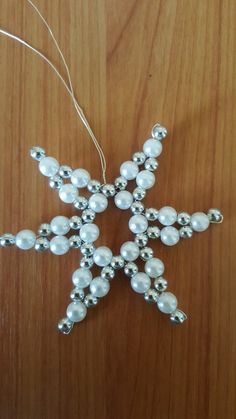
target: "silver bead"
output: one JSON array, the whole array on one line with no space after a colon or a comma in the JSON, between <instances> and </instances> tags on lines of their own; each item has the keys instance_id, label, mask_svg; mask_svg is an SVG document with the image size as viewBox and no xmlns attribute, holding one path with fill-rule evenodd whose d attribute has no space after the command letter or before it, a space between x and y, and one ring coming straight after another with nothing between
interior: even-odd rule
<instances>
[{"instance_id":1,"label":"silver bead","mask_svg":"<svg viewBox=\"0 0 236 419\"><path fill-rule=\"evenodd\" d=\"M60 189L63 184L63 180L59 175L55 175L49 179L49 186L53 189Z\"/></svg>"},{"instance_id":2,"label":"silver bead","mask_svg":"<svg viewBox=\"0 0 236 419\"><path fill-rule=\"evenodd\" d=\"M160 229L156 226L150 226L149 228L148 226L147 233L148 237L151 239L155 239L159 238L160 234Z\"/></svg>"},{"instance_id":3,"label":"silver bead","mask_svg":"<svg viewBox=\"0 0 236 419\"><path fill-rule=\"evenodd\" d=\"M112 268L116 269L120 269L123 268L125 263L123 257L121 256L114 256L111 261L111 264Z\"/></svg>"},{"instance_id":4,"label":"silver bead","mask_svg":"<svg viewBox=\"0 0 236 419\"><path fill-rule=\"evenodd\" d=\"M94 211L90 209L87 209L82 212L82 218L85 223L92 223L95 219L96 215Z\"/></svg>"},{"instance_id":5,"label":"silver bead","mask_svg":"<svg viewBox=\"0 0 236 419\"><path fill-rule=\"evenodd\" d=\"M173 323L179 324L182 324L186 319L187 321L187 315L182 311L178 309L176 310L172 313L171 312L170 319Z\"/></svg>"},{"instance_id":6,"label":"silver bead","mask_svg":"<svg viewBox=\"0 0 236 419\"><path fill-rule=\"evenodd\" d=\"M82 225L82 221L81 217L77 216L72 216L70 219L70 228L76 230L80 229L80 228Z\"/></svg>"},{"instance_id":7,"label":"silver bead","mask_svg":"<svg viewBox=\"0 0 236 419\"><path fill-rule=\"evenodd\" d=\"M128 183L128 182L124 177L120 176L121 177L117 177L114 182L116 190L120 191L125 189Z\"/></svg>"},{"instance_id":8,"label":"silver bead","mask_svg":"<svg viewBox=\"0 0 236 419\"><path fill-rule=\"evenodd\" d=\"M99 192L101 187L101 183L99 181L95 180L90 180L87 186L87 188L89 192L94 193Z\"/></svg>"},{"instance_id":9,"label":"silver bead","mask_svg":"<svg viewBox=\"0 0 236 419\"><path fill-rule=\"evenodd\" d=\"M140 258L145 261L146 261L152 258L154 254L153 250L149 247L145 247L140 250Z\"/></svg>"},{"instance_id":10,"label":"silver bead","mask_svg":"<svg viewBox=\"0 0 236 419\"><path fill-rule=\"evenodd\" d=\"M146 234L142 233L136 235L134 240L136 244L140 247L144 247L146 246L148 242L148 238Z\"/></svg>"},{"instance_id":11,"label":"silver bead","mask_svg":"<svg viewBox=\"0 0 236 419\"><path fill-rule=\"evenodd\" d=\"M158 161L154 158L148 158L145 162L145 169L151 171L155 171L158 167Z\"/></svg>"},{"instance_id":12,"label":"silver bead","mask_svg":"<svg viewBox=\"0 0 236 419\"><path fill-rule=\"evenodd\" d=\"M133 203L130 208L133 214L141 214L144 210L144 205L140 202L133 202Z\"/></svg>"},{"instance_id":13,"label":"silver bead","mask_svg":"<svg viewBox=\"0 0 236 419\"><path fill-rule=\"evenodd\" d=\"M46 154L44 149L38 146L37 146L30 148L30 156L35 160L39 161L43 158L44 158Z\"/></svg>"},{"instance_id":14,"label":"silver bead","mask_svg":"<svg viewBox=\"0 0 236 419\"><path fill-rule=\"evenodd\" d=\"M70 166L66 165L62 165L59 169L59 175L63 178L70 178L71 175L73 170L72 169Z\"/></svg>"},{"instance_id":15,"label":"silver bead","mask_svg":"<svg viewBox=\"0 0 236 419\"><path fill-rule=\"evenodd\" d=\"M179 233L180 237L183 238L191 238L193 234L193 231L191 227L189 226L184 226L180 228Z\"/></svg>"},{"instance_id":16,"label":"silver bead","mask_svg":"<svg viewBox=\"0 0 236 419\"><path fill-rule=\"evenodd\" d=\"M158 292L163 292L167 289L168 285L168 284L167 280L162 277L161 277L154 279L154 286Z\"/></svg>"},{"instance_id":17,"label":"silver bead","mask_svg":"<svg viewBox=\"0 0 236 419\"><path fill-rule=\"evenodd\" d=\"M114 278L115 274L114 268L111 267L111 266L107 266L103 268L101 272L101 277L104 279L110 280Z\"/></svg>"},{"instance_id":18,"label":"silver bead","mask_svg":"<svg viewBox=\"0 0 236 419\"><path fill-rule=\"evenodd\" d=\"M220 210L216 208L212 208L208 210L208 214L207 214L209 219L211 223L221 223L223 220L223 216Z\"/></svg>"},{"instance_id":19,"label":"silver bead","mask_svg":"<svg viewBox=\"0 0 236 419\"><path fill-rule=\"evenodd\" d=\"M76 235L73 235L69 238L69 242L70 248L80 248L82 242L80 236Z\"/></svg>"},{"instance_id":20,"label":"silver bead","mask_svg":"<svg viewBox=\"0 0 236 419\"><path fill-rule=\"evenodd\" d=\"M85 256L92 256L95 250L95 248L93 244L89 243L83 243L81 246L81 253Z\"/></svg>"},{"instance_id":21,"label":"silver bead","mask_svg":"<svg viewBox=\"0 0 236 419\"><path fill-rule=\"evenodd\" d=\"M74 323L66 317L62 319L58 322L58 330L64 334L69 334L71 331L73 327Z\"/></svg>"},{"instance_id":22,"label":"silver bead","mask_svg":"<svg viewBox=\"0 0 236 419\"><path fill-rule=\"evenodd\" d=\"M186 212L182 212L178 214L177 220L178 224L183 225L181 226L185 226L189 224L191 220L191 216Z\"/></svg>"},{"instance_id":23,"label":"silver bead","mask_svg":"<svg viewBox=\"0 0 236 419\"><path fill-rule=\"evenodd\" d=\"M93 296L92 294L87 294L84 299L84 303L87 308L93 307L97 305L98 303L98 298Z\"/></svg>"},{"instance_id":24,"label":"silver bead","mask_svg":"<svg viewBox=\"0 0 236 419\"><path fill-rule=\"evenodd\" d=\"M137 152L135 153L134 153L132 158L134 162L138 165L140 165L144 164L144 163L146 159L146 155L142 152Z\"/></svg>"},{"instance_id":25,"label":"silver bead","mask_svg":"<svg viewBox=\"0 0 236 419\"><path fill-rule=\"evenodd\" d=\"M116 192L115 187L113 184L106 184L102 186L101 191L106 197L110 197L114 196Z\"/></svg>"},{"instance_id":26,"label":"silver bead","mask_svg":"<svg viewBox=\"0 0 236 419\"><path fill-rule=\"evenodd\" d=\"M9 233L5 233L4 235L0 237L0 245L3 247L9 247L14 245L15 243L15 236L13 234Z\"/></svg>"},{"instance_id":27,"label":"silver bead","mask_svg":"<svg viewBox=\"0 0 236 419\"><path fill-rule=\"evenodd\" d=\"M88 269L92 267L94 264L93 258L91 257L84 256L81 260L80 263L80 267Z\"/></svg>"},{"instance_id":28,"label":"silver bead","mask_svg":"<svg viewBox=\"0 0 236 419\"><path fill-rule=\"evenodd\" d=\"M51 228L50 224L46 223L42 223L44 224L41 224L38 230L39 235L42 236L46 237L50 235L51 233Z\"/></svg>"},{"instance_id":29,"label":"silver bead","mask_svg":"<svg viewBox=\"0 0 236 419\"><path fill-rule=\"evenodd\" d=\"M154 221L157 220L158 216L158 212L159 213L157 209L153 208L147 208L145 212L145 214L146 218L150 221Z\"/></svg>"},{"instance_id":30,"label":"silver bead","mask_svg":"<svg viewBox=\"0 0 236 419\"><path fill-rule=\"evenodd\" d=\"M138 266L133 262L129 262L125 265L124 269L124 273L128 276L131 277L136 274L138 273Z\"/></svg>"},{"instance_id":31,"label":"silver bead","mask_svg":"<svg viewBox=\"0 0 236 419\"><path fill-rule=\"evenodd\" d=\"M140 201L145 198L146 195L146 191L143 189L139 187L138 187L134 189L133 194L134 199Z\"/></svg>"},{"instance_id":32,"label":"silver bead","mask_svg":"<svg viewBox=\"0 0 236 419\"><path fill-rule=\"evenodd\" d=\"M152 128L152 132L151 133L152 137L158 140L160 140L164 139L167 135L168 134L167 129L159 124L157 124Z\"/></svg>"},{"instance_id":33,"label":"silver bead","mask_svg":"<svg viewBox=\"0 0 236 419\"><path fill-rule=\"evenodd\" d=\"M79 301L83 301L85 296L85 294L83 290L84 289L81 289L77 287L76 287L71 291L70 296L71 300L76 301L81 300Z\"/></svg>"},{"instance_id":34,"label":"silver bead","mask_svg":"<svg viewBox=\"0 0 236 419\"><path fill-rule=\"evenodd\" d=\"M154 289L149 289L146 293L145 291L144 297L145 301L150 304L155 303L157 302L158 298L158 292Z\"/></svg>"},{"instance_id":35,"label":"silver bead","mask_svg":"<svg viewBox=\"0 0 236 419\"><path fill-rule=\"evenodd\" d=\"M39 237L36 239L35 246L34 245L35 249L35 250L39 252L43 252L49 249L50 245L49 240L45 237Z\"/></svg>"},{"instance_id":36,"label":"silver bead","mask_svg":"<svg viewBox=\"0 0 236 419\"><path fill-rule=\"evenodd\" d=\"M80 196L78 197L77 197L73 203L74 207L79 210L83 210L87 208L88 206L88 201L85 197L81 196Z\"/></svg>"}]
</instances>

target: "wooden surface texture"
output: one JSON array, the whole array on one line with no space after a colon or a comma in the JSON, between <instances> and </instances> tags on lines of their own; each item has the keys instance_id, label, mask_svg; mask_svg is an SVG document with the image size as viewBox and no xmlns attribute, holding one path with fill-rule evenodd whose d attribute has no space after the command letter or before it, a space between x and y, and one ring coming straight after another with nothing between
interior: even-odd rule
<instances>
[{"instance_id":1,"label":"wooden surface texture","mask_svg":"<svg viewBox=\"0 0 236 419\"><path fill-rule=\"evenodd\" d=\"M164 261L171 290L176 293L181 307L188 313L189 319L183 326L173 327L165 316L132 291L127 280L121 272L113 282L110 293L69 336L58 335L55 324L64 315L71 286L71 274L78 266L78 253L74 251L62 257L10 249L0 250L0 344L1 366L0 415L2 419L206 419L236 419L236 276L235 240L236 236L235 197L236 173L236 2L232 0L38 0L37 4L51 25L68 60L77 96L106 154L108 180L112 181L118 174L120 164L141 148L155 122L159 121L168 127L170 135L163 144L164 150L160 158L156 185L148 194L145 204L159 208L165 205L192 212L218 206L224 214L225 222L170 249L155 242L155 253ZM70 216L75 213L71 207L60 202L27 154L31 145L40 144L61 162L88 169L94 178L100 178L99 161L93 146L79 120L63 87L47 65L29 51L9 39L0 37L0 232L16 232L24 228L36 230L39 224L59 214ZM26 1L0 0L0 26L22 37L44 52L63 70L46 30ZM101 242L110 246L116 254L121 243L131 237L127 227L128 215L113 207L98 218L102 233Z\"/></svg>"}]
</instances>

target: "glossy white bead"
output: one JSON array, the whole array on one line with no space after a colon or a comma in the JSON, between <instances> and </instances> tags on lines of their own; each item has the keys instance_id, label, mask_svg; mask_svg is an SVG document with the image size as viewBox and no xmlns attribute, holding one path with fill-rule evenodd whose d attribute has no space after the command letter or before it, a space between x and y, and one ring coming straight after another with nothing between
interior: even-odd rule
<instances>
[{"instance_id":1,"label":"glossy white bead","mask_svg":"<svg viewBox=\"0 0 236 419\"><path fill-rule=\"evenodd\" d=\"M34 247L35 242L36 240L36 236L34 232L30 230L22 230L16 235L15 242L17 247L23 250L27 250Z\"/></svg>"},{"instance_id":2,"label":"glossy white bead","mask_svg":"<svg viewBox=\"0 0 236 419\"><path fill-rule=\"evenodd\" d=\"M81 268L80 268L75 271L74 272L72 276L72 281L75 286L82 289L85 288L89 285L92 280L92 274L90 270L89 269Z\"/></svg>"},{"instance_id":3,"label":"glossy white bead","mask_svg":"<svg viewBox=\"0 0 236 419\"><path fill-rule=\"evenodd\" d=\"M177 300L174 294L173 294L169 292L163 292L158 298L157 305L159 310L164 313L169 314L175 311L177 307Z\"/></svg>"},{"instance_id":4,"label":"glossy white bead","mask_svg":"<svg viewBox=\"0 0 236 419\"><path fill-rule=\"evenodd\" d=\"M93 296L96 297L103 297L108 293L110 289L110 285L109 281L100 277L95 277L90 284L90 290Z\"/></svg>"},{"instance_id":5,"label":"glossy white bead","mask_svg":"<svg viewBox=\"0 0 236 419\"><path fill-rule=\"evenodd\" d=\"M131 207L131 206L133 202L133 195L128 191L121 191L117 193L114 200L115 201L115 205L120 209L125 210Z\"/></svg>"},{"instance_id":6,"label":"glossy white bead","mask_svg":"<svg viewBox=\"0 0 236 419\"><path fill-rule=\"evenodd\" d=\"M89 199L89 205L90 209L91 209L97 213L101 213L101 212L105 211L108 205L108 199L101 193L94 193Z\"/></svg>"},{"instance_id":7,"label":"glossy white bead","mask_svg":"<svg viewBox=\"0 0 236 419\"><path fill-rule=\"evenodd\" d=\"M145 270L146 274L150 276L152 278L156 278L160 276L164 273L164 265L162 261L160 259L156 258L152 258L145 263Z\"/></svg>"},{"instance_id":8,"label":"glossy white bead","mask_svg":"<svg viewBox=\"0 0 236 419\"><path fill-rule=\"evenodd\" d=\"M77 169L72 172L71 179L72 184L78 188L83 188L87 186L90 180L90 176L89 172L84 169Z\"/></svg>"},{"instance_id":9,"label":"glossy white bead","mask_svg":"<svg viewBox=\"0 0 236 419\"><path fill-rule=\"evenodd\" d=\"M160 209L158 213L158 219L161 224L167 226L169 226L173 224L177 221L177 213L175 209L169 206L165 206Z\"/></svg>"},{"instance_id":10,"label":"glossy white bead","mask_svg":"<svg viewBox=\"0 0 236 419\"><path fill-rule=\"evenodd\" d=\"M169 226L168 227L164 227L161 231L160 237L162 242L166 245L171 246L177 244L180 238L179 233L179 232L175 227Z\"/></svg>"},{"instance_id":11,"label":"glossy white bead","mask_svg":"<svg viewBox=\"0 0 236 419\"><path fill-rule=\"evenodd\" d=\"M135 163L131 161L127 161L123 163L120 168L120 173L124 178L128 180L132 180L135 179L139 171L138 165Z\"/></svg>"},{"instance_id":12,"label":"glossy white bead","mask_svg":"<svg viewBox=\"0 0 236 419\"><path fill-rule=\"evenodd\" d=\"M54 176L58 171L60 166L59 165L58 161L55 158L51 157L45 157L39 161L39 169L41 173L45 176L50 177Z\"/></svg>"},{"instance_id":13,"label":"glossy white bead","mask_svg":"<svg viewBox=\"0 0 236 419\"><path fill-rule=\"evenodd\" d=\"M50 224L51 230L55 235L65 235L69 232L70 228L70 222L68 218L64 216L56 216L58 217L54 217Z\"/></svg>"},{"instance_id":14,"label":"glossy white bead","mask_svg":"<svg viewBox=\"0 0 236 419\"><path fill-rule=\"evenodd\" d=\"M144 189L148 189L152 187L154 185L155 181L155 175L151 172L147 170L142 170L144 171L139 172L136 178L136 182L138 186Z\"/></svg>"},{"instance_id":15,"label":"glossy white bead","mask_svg":"<svg viewBox=\"0 0 236 419\"><path fill-rule=\"evenodd\" d=\"M104 246L99 246L95 251L93 255L93 258L94 262L97 266L104 267L110 264L113 255L111 251L108 247Z\"/></svg>"},{"instance_id":16,"label":"glossy white bead","mask_svg":"<svg viewBox=\"0 0 236 419\"><path fill-rule=\"evenodd\" d=\"M78 192L77 188L73 185L69 183L68 184L64 184L60 189L59 192L59 196L62 201L66 203L73 203L78 196Z\"/></svg>"},{"instance_id":17,"label":"glossy white bead","mask_svg":"<svg viewBox=\"0 0 236 419\"><path fill-rule=\"evenodd\" d=\"M126 241L121 247L120 252L122 257L127 261L133 261L137 259L139 255L139 248L135 243L131 241Z\"/></svg>"},{"instance_id":18,"label":"glossy white bead","mask_svg":"<svg viewBox=\"0 0 236 419\"><path fill-rule=\"evenodd\" d=\"M82 226L80 230L80 237L84 242L89 243L96 241L99 236L99 229L97 225L92 223L90 223Z\"/></svg>"},{"instance_id":19,"label":"glossy white bead","mask_svg":"<svg viewBox=\"0 0 236 419\"><path fill-rule=\"evenodd\" d=\"M129 221L129 228L134 234L138 234L142 233L146 231L148 226L148 222L145 216L141 215L138 214L131 217Z\"/></svg>"},{"instance_id":20,"label":"glossy white bead","mask_svg":"<svg viewBox=\"0 0 236 419\"><path fill-rule=\"evenodd\" d=\"M144 293L149 290L149 289L151 285L151 281L148 275L144 273L141 272L136 274L131 278L131 286L134 291L138 293Z\"/></svg>"},{"instance_id":21,"label":"glossy white bead","mask_svg":"<svg viewBox=\"0 0 236 419\"><path fill-rule=\"evenodd\" d=\"M69 241L66 237L62 236L55 236L50 242L50 249L53 254L58 255L62 255L68 252L69 248L70 248Z\"/></svg>"},{"instance_id":22,"label":"glossy white bead","mask_svg":"<svg viewBox=\"0 0 236 419\"><path fill-rule=\"evenodd\" d=\"M210 222L208 216L202 212L195 212L191 217L191 225L194 231L201 232L205 231L209 226Z\"/></svg>"},{"instance_id":23,"label":"glossy white bead","mask_svg":"<svg viewBox=\"0 0 236 419\"><path fill-rule=\"evenodd\" d=\"M83 320L86 316L87 312L87 309L85 305L80 301L77 301L73 302L68 305L66 313L68 318L72 321L75 322L79 322Z\"/></svg>"},{"instance_id":24,"label":"glossy white bead","mask_svg":"<svg viewBox=\"0 0 236 419\"><path fill-rule=\"evenodd\" d=\"M158 140L153 139L149 139L144 143L143 148L143 150L146 156L149 157L153 158L157 157L161 154L162 150L162 143Z\"/></svg>"}]
</instances>

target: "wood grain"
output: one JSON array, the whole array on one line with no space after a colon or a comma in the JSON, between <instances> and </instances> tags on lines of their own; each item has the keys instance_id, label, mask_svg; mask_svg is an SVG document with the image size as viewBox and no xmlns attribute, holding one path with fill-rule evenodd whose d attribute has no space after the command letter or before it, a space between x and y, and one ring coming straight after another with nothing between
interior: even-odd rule
<instances>
[{"instance_id":1,"label":"wood grain","mask_svg":"<svg viewBox=\"0 0 236 419\"><path fill-rule=\"evenodd\" d=\"M181 327L172 327L167 318L132 292L122 273L112 284L111 292L68 337L58 334L54 326L64 313L71 287L70 275L78 265L77 252L59 258L11 249L2 249L0 253L1 361L1 419L62 419L66 417L85 419L232 419L236 417L235 386L236 350L236 290L235 275L236 195L236 127L235 120L236 98L236 38L235 34L236 4L235 0L118 0L52 0L38 0L37 4L51 25L67 58L78 97L105 151L108 162L108 177L111 181L118 173L120 164L139 149L156 121L160 121L168 127L170 135L164 144L156 185L146 200L147 205L160 207L168 203L180 210L206 210L212 206L221 208L225 217L225 222L172 249L156 244L156 253L165 262L170 288L177 294L181 307L189 314L189 320ZM30 52L10 40L0 37L0 219L1 231L16 232L26 227L36 230L40 222L49 220L57 214L71 215L73 211L58 200L27 155L29 147L39 143L63 163L88 168L96 179L100 174L99 161L85 131L78 120L64 89L49 68ZM0 26L26 39L42 50L60 66L58 57L44 28L30 7L24 1L2 0L0 4ZM102 240L117 252L121 242L130 237L127 228L128 216L113 208L100 217Z\"/></svg>"}]
</instances>

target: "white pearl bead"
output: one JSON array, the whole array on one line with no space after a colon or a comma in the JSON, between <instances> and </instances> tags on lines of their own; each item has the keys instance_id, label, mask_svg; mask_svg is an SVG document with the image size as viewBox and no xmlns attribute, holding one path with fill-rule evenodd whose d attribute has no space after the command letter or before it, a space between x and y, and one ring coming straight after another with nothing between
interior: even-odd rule
<instances>
[{"instance_id":1,"label":"white pearl bead","mask_svg":"<svg viewBox=\"0 0 236 419\"><path fill-rule=\"evenodd\" d=\"M90 284L90 290L93 296L98 297L103 297L108 293L110 289L110 285L109 281L100 277L95 277Z\"/></svg>"},{"instance_id":2,"label":"white pearl bead","mask_svg":"<svg viewBox=\"0 0 236 419\"><path fill-rule=\"evenodd\" d=\"M70 228L70 222L68 218L64 216L56 216L58 217L54 217L50 224L51 228L51 231L56 235L65 235L69 232Z\"/></svg>"},{"instance_id":3,"label":"white pearl bead","mask_svg":"<svg viewBox=\"0 0 236 419\"><path fill-rule=\"evenodd\" d=\"M51 157L45 157L39 161L39 169L41 173L45 176L50 177L54 176L58 171L60 166L59 165L58 161L55 158Z\"/></svg>"},{"instance_id":4,"label":"white pearl bead","mask_svg":"<svg viewBox=\"0 0 236 419\"><path fill-rule=\"evenodd\" d=\"M139 171L138 165L135 163L131 161L127 161L123 163L120 168L120 173L124 178L128 180L132 180L135 179Z\"/></svg>"},{"instance_id":5,"label":"white pearl bead","mask_svg":"<svg viewBox=\"0 0 236 419\"><path fill-rule=\"evenodd\" d=\"M59 191L59 196L62 201L66 203L73 203L78 196L78 192L77 188L73 185L69 183L62 186Z\"/></svg>"},{"instance_id":6,"label":"white pearl bead","mask_svg":"<svg viewBox=\"0 0 236 419\"><path fill-rule=\"evenodd\" d=\"M131 206L133 202L133 195L128 191L121 191L117 193L115 197L115 205L120 209L125 210L131 207Z\"/></svg>"},{"instance_id":7,"label":"white pearl bead","mask_svg":"<svg viewBox=\"0 0 236 419\"><path fill-rule=\"evenodd\" d=\"M160 276L164 273L164 265L162 261L160 259L156 258L152 258L145 263L145 272L152 278L156 278Z\"/></svg>"},{"instance_id":8,"label":"white pearl bead","mask_svg":"<svg viewBox=\"0 0 236 419\"><path fill-rule=\"evenodd\" d=\"M21 230L16 236L15 242L17 247L23 250L27 250L34 247L35 242L36 240L36 236L34 232L30 230Z\"/></svg>"},{"instance_id":9,"label":"white pearl bead","mask_svg":"<svg viewBox=\"0 0 236 419\"><path fill-rule=\"evenodd\" d=\"M129 228L134 234L138 234L142 233L146 231L148 226L148 222L146 218L142 215L135 215L131 217L129 221Z\"/></svg>"},{"instance_id":10,"label":"white pearl bead","mask_svg":"<svg viewBox=\"0 0 236 419\"><path fill-rule=\"evenodd\" d=\"M157 157L161 154L162 150L162 145L160 141L152 139L148 139L144 144L143 146L143 150L146 156L149 157L153 158Z\"/></svg>"},{"instance_id":11,"label":"white pearl bead","mask_svg":"<svg viewBox=\"0 0 236 419\"><path fill-rule=\"evenodd\" d=\"M167 226L174 224L177 220L177 213L175 209L169 206L164 206L166 207L163 207L159 210L158 217L159 222L164 225Z\"/></svg>"},{"instance_id":12,"label":"white pearl bead","mask_svg":"<svg viewBox=\"0 0 236 419\"><path fill-rule=\"evenodd\" d=\"M87 308L86 307L82 302L78 301L74 302L73 302L68 305L66 313L68 318L72 321L75 322L79 322L83 320L86 316L87 312Z\"/></svg>"},{"instance_id":13,"label":"white pearl bead","mask_svg":"<svg viewBox=\"0 0 236 419\"><path fill-rule=\"evenodd\" d=\"M208 216L202 212L195 212L191 217L191 225L194 231L201 232L206 230L209 226L210 222Z\"/></svg>"},{"instance_id":14,"label":"white pearl bead","mask_svg":"<svg viewBox=\"0 0 236 419\"><path fill-rule=\"evenodd\" d=\"M151 285L151 281L148 275L144 273L141 272L136 274L131 278L131 286L134 291L138 293L145 293L149 289Z\"/></svg>"},{"instance_id":15,"label":"white pearl bead","mask_svg":"<svg viewBox=\"0 0 236 419\"><path fill-rule=\"evenodd\" d=\"M160 237L162 242L166 245L171 246L177 244L180 238L179 233L179 232L175 227L169 226L168 227L164 227L161 231Z\"/></svg>"},{"instance_id":16,"label":"white pearl bead","mask_svg":"<svg viewBox=\"0 0 236 419\"><path fill-rule=\"evenodd\" d=\"M100 231L97 225L92 223L90 223L82 226L80 230L80 237L83 241L87 243L91 243L97 240L99 236Z\"/></svg>"},{"instance_id":17,"label":"white pearl bead","mask_svg":"<svg viewBox=\"0 0 236 419\"><path fill-rule=\"evenodd\" d=\"M127 261L133 261L137 259L139 255L139 248L135 243L131 241L126 241L121 247L120 252L122 257Z\"/></svg>"},{"instance_id":18,"label":"white pearl bead","mask_svg":"<svg viewBox=\"0 0 236 419\"><path fill-rule=\"evenodd\" d=\"M152 187L154 185L155 181L155 175L151 172L147 170L142 170L144 171L139 172L136 178L136 182L138 186L144 189L148 189Z\"/></svg>"},{"instance_id":19,"label":"white pearl bead","mask_svg":"<svg viewBox=\"0 0 236 419\"><path fill-rule=\"evenodd\" d=\"M106 197L102 194L100 193L96 193L90 197L89 201L89 205L90 209L91 209L97 213L101 213L101 212L105 211L108 205L108 201Z\"/></svg>"},{"instance_id":20,"label":"white pearl bead","mask_svg":"<svg viewBox=\"0 0 236 419\"><path fill-rule=\"evenodd\" d=\"M83 188L87 186L90 180L90 176L89 172L84 169L77 169L73 171L71 177L71 181L73 185L79 188Z\"/></svg>"},{"instance_id":21,"label":"white pearl bead","mask_svg":"<svg viewBox=\"0 0 236 419\"><path fill-rule=\"evenodd\" d=\"M55 236L50 242L50 249L53 254L58 255L62 255L68 252L69 248L69 241L66 237L62 236Z\"/></svg>"},{"instance_id":22,"label":"white pearl bead","mask_svg":"<svg viewBox=\"0 0 236 419\"><path fill-rule=\"evenodd\" d=\"M104 246L99 246L95 251L93 255L93 259L96 265L102 267L108 266L111 261L112 257L113 256L111 251L108 247Z\"/></svg>"},{"instance_id":23,"label":"white pearl bead","mask_svg":"<svg viewBox=\"0 0 236 419\"><path fill-rule=\"evenodd\" d=\"M75 286L82 289L85 288L89 285L92 280L92 274L90 270L89 269L81 268L80 268L75 271L74 272L72 276L72 281Z\"/></svg>"},{"instance_id":24,"label":"white pearl bead","mask_svg":"<svg viewBox=\"0 0 236 419\"><path fill-rule=\"evenodd\" d=\"M164 313L169 314L175 311L177 307L177 300L174 294L173 294L169 292L163 292L158 298L157 305L159 310Z\"/></svg>"}]
</instances>

